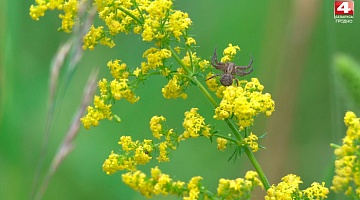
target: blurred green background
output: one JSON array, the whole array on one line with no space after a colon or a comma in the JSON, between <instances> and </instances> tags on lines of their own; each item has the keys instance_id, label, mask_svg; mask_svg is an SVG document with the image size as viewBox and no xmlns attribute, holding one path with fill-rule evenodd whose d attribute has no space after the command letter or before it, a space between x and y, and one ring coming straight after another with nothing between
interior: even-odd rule
<instances>
[{"instance_id":1,"label":"blurred green background","mask_svg":"<svg viewBox=\"0 0 360 200\"><path fill-rule=\"evenodd\" d=\"M255 154L272 184L277 184L283 176L292 173L300 176L304 183L300 188L307 188L313 181L324 182L330 187L334 156L329 143L340 143L346 131L342 121L346 110L360 111L358 107L342 86L341 79L336 78L339 73L334 70L334 56L340 52L360 62L360 29L359 4L355 4L355 15L353 24L336 24L333 18L333 1L294 0L288 1L223 1L213 0L201 1L174 1L175 8L188 13L194 23L191 31L199 46L196 55L209 59L215 48L222 49L230 43L242 47L236 62L246 66L252 54L254 58L254 72L246 78L257 77L276 102L276 110L269 119L259 115L252 130L259 135L268 132L267 138L259 143L267 148ZM29 8L34 1L0 1L0 46L0 173L0 199L29 199L44 135L49 84L50 63L59 46L69 38L68 34L57 32L60 22L57 11L50 11L39 21L33 21L29 15ZM141 98L139 102L132 105L124 101L116 102L115 110L122 119L121 123L102 121L100 126L87 131L82 128L75 142L76 148L64 161L52 179L43 199L146 199L122 183L120 172L108 177L100 168L111 151L119 149L117 143L120 135L130 135L136 139L151 138L148 122L153 115L164 115L169 125L180 131L184 112L198 106L200 114L224 133L229 132L224 123L212 119L213 109L197 88L193 87L188 90L188 99L165 100L160 91L167 81L160 77L152 77L136 92ZM142 52L148 47L141 42L140 35L118 36L116 40L117 46L112 49L100 46L93 51L86 51L65 95L61 108L56 115L49 140L49 147L44 167L48 167L71 122L73 116L80 103L84 86L92 68L100 68L100 77L110 77L106 64L110 59L121 59L133 69L140 65ZM188 181L191 177L199 175L204 177L204 184L215 191L219 178L233 179L244 176L245 172L252 168L246 156L234 162L227 162L233 151L229 149L224 152L216 151L216 145L203 138L183 142L178 150L172 154L170 163L159 164L162 171L171 175L174 180ZM258 191L253 199L263 199L264 192ZM158 164L153 163L149 166L139 168L148 173L149 168ZM170 199L161 196L153 199Z\"/></svg>"}]
</instances>

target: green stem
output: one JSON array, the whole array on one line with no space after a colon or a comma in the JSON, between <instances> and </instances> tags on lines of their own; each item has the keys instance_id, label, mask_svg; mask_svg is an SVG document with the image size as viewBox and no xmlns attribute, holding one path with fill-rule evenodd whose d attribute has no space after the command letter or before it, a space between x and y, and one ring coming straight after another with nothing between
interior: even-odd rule
<instances>
[{"instance_id":1,"label":"green stem","mask_svg":"<svg viewBox=\"0 0 360 200\"><path fill-rule=\"evenodd\" d=\"M125 14L129 16L137 22L142 25L143 25L144 22L131 13L126 9L121 7L120 5L118 8L118 9L125 13Z\"/></svg>"},{"instance_id":2,"label":"green stem","mask_svg":"<svg viewBox=\"0 0 360 200\"><path fill-rule=\"evenodd\" d=\"M169 48L172 53L172 55L174 58L180 65L192 80L199 88L200 90L215 108L218 107L218 104L203 85L197 78L196 76L193 76L193 72L183 63L177 54L171 47L170 45L166 46ZM246 146L243 148L249 159L252 164L257 172L266 190L270 189L270 185L262 169L251 150L248 146ZM224 120L239 141L241 141L244 139L240 133L240 132L232 121L228 119ZM244 131L248 131L247 129Z\"/></svg>"}]
</instances>

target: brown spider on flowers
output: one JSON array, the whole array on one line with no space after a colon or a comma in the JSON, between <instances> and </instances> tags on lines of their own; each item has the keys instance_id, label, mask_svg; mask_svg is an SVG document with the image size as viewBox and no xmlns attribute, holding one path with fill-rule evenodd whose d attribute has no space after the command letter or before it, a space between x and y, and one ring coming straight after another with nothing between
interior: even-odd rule
<instances>
[{"instance_id":1,"label":"brown spider on flowers","mask_svg":"<svg viewBox=\"0 0 360 200\"><path fill-rule=\"evenodd\" d=\"M220 76L221 76L220 83L224 86L229 86L233 84L233 79L235 79L238 86L238 81L235 75L240 76L244 76L249 74L254 70L249 68L252 68L253 58L251 60L248 66L236 66L236 64L231 62L227 62L223 63L224 62L218 62L217 58L216 47L212 59L212 63L211 61L212 66L219 70L223 72L223 74L216 74L206 79L206 81L215 77ZM250 69L250 71L244 71L248 69Z\"/></svg>"}]
</instances>

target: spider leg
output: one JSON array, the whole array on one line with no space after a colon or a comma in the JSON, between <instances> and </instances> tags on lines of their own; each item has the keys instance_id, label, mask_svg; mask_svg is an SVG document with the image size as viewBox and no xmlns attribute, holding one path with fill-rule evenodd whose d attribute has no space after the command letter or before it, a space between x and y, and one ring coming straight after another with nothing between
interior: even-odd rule
<instances>
[{"instance_id":1,"label":"spider leg","mask_svg":"<svg viewBox=\"0 0 360 200\"><path fill-rule=\"evenodd\" d=\"M210 79L214 78L218 76L222 76L220 74L216 74L206 79L206 81Z\"/></svg>"},{"instance_id":2,"label":"spider leg","mask_svg":"<svg viewBox=\"0 0 360 200\"><path fill-rule=\"evenodd\" d=\"M252 66L253 61L253 57L251 55L251 59L250 62L248 66L236 66L237 69L245 70L251 68Z\"/></svg>"},{"instance_id":3,"label":"spider leg","mask_svg":"<svg viewBox=\"0 0 360 200\"><path fill-rule=\"evenodd\" d=\"M237 71L236 75L237 74L239 76L244 76L250 74L253 70L252 68L251 70L246 72L247 71Z\"/></svg>"},{"instance_id":4,"label":"spider leg","mask_svg":"<svg viewBox=\"0 0 360 200\"><path fill-rule=\"evenodd\" d=\"M244 76L249 74L254 70L250 67L252 67L253 59L253 57L252 57L250 62L248 66L235 66L236 71L235 69L235 71L236 75L240 76ZM244 71L248 69L249 69L251 70L248 71Z\"/></svg>"},{"instance_id":5,"label":"spider leg","mask_svg":"<svg viewBox=\"0 0 360 200\"><path fill-rule=\"evenodd\" d=\"M219 63L217 59L217 54L216 49L215 47L213 58L212 56L212 60L211 64L216 68L216 67Z\"/></svg>"},{"instance_id":6,"label":"spider leg","mask_svg":"<svg viewBox=\"0 0 360 200\"><path fill-rule=\"evenodd\" d=\"M233 77L235 80L238 87L239 84L238 79L234 76Z\"/></svg>"},{"instance_id":7,"label":"spider leg","mask_svg":"<svg viewBox=\"0 0 360 200\"><path fill-rule=\"evenodd\" d=\"M212 66L219 70L224 71L227 64L227 63L220 62L217 60L217 56L216 47L214 53L214 54L211 60L211 62Z\"/></svg>"}]
</instances>

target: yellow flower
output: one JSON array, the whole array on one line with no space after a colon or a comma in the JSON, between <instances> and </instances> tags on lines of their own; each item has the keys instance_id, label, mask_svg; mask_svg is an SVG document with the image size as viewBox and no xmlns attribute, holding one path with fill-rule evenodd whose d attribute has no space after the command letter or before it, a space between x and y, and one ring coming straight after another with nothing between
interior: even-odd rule
<instances>
[{"instance_id":1,"label":"yellow flower","mask_svg":"<svg viewBox=\"0 0 360 200\"><path fill-rule=\"evenodd\" d=\"M236 117L239 126L241 130L252 125L255 117L260 113L265 113L268 117L274 111L275 105L274 101L271 99L271 95L267 93L265 94L261 94L264 88L259 82L257 78L252 78L250 82L244 81L240 81L238 87L230 86L226 87L223 93L223 97L220 103L219 107L216 108L214 118L222 120L229 117L233 115Z\"/></svg>"},{"instance_id":2,"label":"yellow flower","mask_svg":"<svg viewBox=\"0 0 360 200\"><path fill-rule=\"evenodd\" d=\"M125 174L122 174L122 178L123 182L133 189L141 192L141 194L148 198L149 198L152 196L153 192L153 184L146 178L146 174L142 173L142 172L138 170L134 172L129 172Z\"/></svg>"},{"instance_id":3,"label":"yellow flower","mask_svg":"<svg viewBox=\"0 0 360 200\"><path fill-rule=\"evenodd\" d=\"M105 100L98 96L95 96L94 99L94 105L95 107L88 106L87 109L88 113L83 117L80 119L86 129L90 129L90 126L97 126L99 123L99 121L105 118L107 118L110 120L112 120L113 116L111 110L110 110L112 105L110 104L105 104Z\"/></svg>"},{"instance_id":4,"label":"yellow flower","mask_svg":"<svg viewBox=\"0 0 360 200\"><path fill-rule=\"evenodd\" d=\"M248 199L251 197L251 193L255 188L255 186L261 186L262 188L262 185L257 173L253 171L248 171L245 176L245 179L241 178L238 178L234 180L232 180L221 178L218 185L217 191L217 195L225 199Z\"/></svg>"},{"instance_id":5,"label":"yellow flower","mask_svg":"<svg viewBox=\"0 0 360 200\"><path fill-rule=\"evenodd\" d=\"M150 121L150 129L152 132L154 137L158 139L159 139L164 135L160 133L162 132L163 131L162 127L162 123L160 123L166 121L165 117L161 116L160 117L158 116L153 116Z\"/></svg>"},{"instance_id":6,"label":"yellow flower","mask_svg":"<svg viewBox=\"0 0 360 200\"><path fill-rule=\"evenodd\" d=\"M217 149L223 151L224 151L227 146L227 140L223 138L218 137L216 140L217 144Z\"/></svg>"},{"instance_id":7,"label":"yellow flower","mask_svg":"<svg viewBox=\"0 0 360 200\"><path fill-rule=\"evenodd\" d=\"M106 98L108 94L108 83L106 79L104 78L98 82L98 86L100 90L100 93L102 98Z\"/></svg>"},{"instance_id":8,"label":"yellow flower","mask_svg":"<svg viewBox=\"0 0 360 200\"><path fill-rule=\"evenodd\" d=\"M127 67L126 63L120 63L123 61L119 60L114 60L116 61L109 61L107 64L108 68L109 67L111 75L116 79L127 79L129 75L129 72L126 71L126 67Z\"/></svg>"},{"instance_id":9,"label":"yellow flower","mask_svg":"<svg viewBox=\"0 0 360 200\"><path fill-rule=\"evenodd\" d=\"M191 19L188 16L188 14L177 10L169 16L169 26L167 27L167 31L171 32L175 38L179 41L180 41L180 36L182 36L185 30L189 28L192 23Z\"/></svg>"},{"instance_id":10,"label":"yellow flower","mask_svg":"<svg viewBox=\"0 0 360 200\"><path fill-rule=\"evenodd\" d=\"M108 175L112 174L119 170L120 170L120 165L119 167L118 161L119 155L114 153L112 150L111 154L110 154L108 159L106 159L102 167L104 172Z\"/></svg>"},{"instance_id":11,"label":"yellow flower","mask_svg":"<svg viewBox=\"0 0 360 200\"><path fill-rule=\"evenodd\" d=\"M65 32L70 33L77 17L78 9L79 4L77 0L70 0L66 2L65 2L63 6L63 10L65 14L60 14L59 17L60 18L62 19L62 25L60 29L61 30Z\"/></svg>"},{"instance_id":12,"label":"yellow flower","mask_svg":"<svg viewBox=\"0 0 360 200\"><path fill-rule=\"evenodd\" d=\"M329 194L329 189L325 187L325 183L323 181L321 185L319 183L315 182L310 185L312 186L304 190L303 191L303 195L309 198L310 199L323 199L327 198L327 194Z\"/></svg>"},{"instance_id":13,"label":"yellow flower","mask_svg":"<svg viewBox=\"0 0 360 200\"><path fill-rule=\"evenodd\" d=\"M161 144L160 142L158 149L159 147L159 156L157 158L158 162L169 162L170 160L168 156L168 154L169 154L167 150L168 148L167 142L162 142Z\"/></svg>"},{"instance_id":14,"label":"yellow flower","mask_svg":"<svg viewBox=\"0 0 360 200\"><path fill-rule=\"evenodd\" d=\"M118 144L121 145L123 150L128 153L130 151L134 150L134 149L136 145L136 143L132 141L131 136L121 136L120 138L120 142L119 140Z\"/></svg>"},{"instance_id":15,"label":"yellow flower","mask_svg":"<svg viewBox=\"0 0 360 200\"><path fill-rule=\"evenodd\" d=\"M189 46L191 46L191 44L195 44L196 46L196 42L195 39L191 37L187 37L186 40L185 44Z\"/></svg>"},{"instance_id":16,"label":"yellow flower","mask_svg":"<svg viewBox=\"0 0 360 200\"><path fill-rule=\"evenodd\" d=\"M257 142L258 138L256 135L251 132L249 136L248 136L244 139L244 143L249 146L252 151L253 152L254 152L258 151L259 147Z\"/></svg>"},{"instance_id":17,"label":"yellow flower","mask_svg":"<svg viewBox=\"0 0 360 200\"><path fill-rule=\"evenodd\" d=\"M193 176L187 185L187 187L189 191L189 195L187 198L184 194L184 200L197 200L199 198L201 183L200 181L203 179L201 176L195 176L194 178Z\"/></svg>"},{"instance_id":18,"label":"yellow flower","mask_svg":"<svg viewBox=\"0 0 360 200\"><path fill-rule=\"evenodd\" d=\"M327 196L326 196L329 192L329 190L325 187L325 183L320 184L316 182L312 183L310 187L304 190L300 190L298 185L302 182L298 176L291 174L288 175L282 178L282 182L281 182L277 185L272 185L267 191L267 195L265 196L265 200L282 199L315 199L319 200L327 198Z\"/></svg>"},{"instance_id":19,"label":"yellow flower","mask_svg":"<svg viewBox=\"0 0 360 200\"><path fill-rule=\"evenodd\" d=\"M149 148L144 147L145 145L144 143L144 146L139 145L136 149L135 152L134 158L135 162L137 162L139 164L144 165L149 162L152 158L153 157L149 156L149 153L152 152L152 147L148 145Z\"/></svg>"},{"instance_id":20,"label":"yellow flower","mask_svg":"<svg viewBox=\"0 0 360 200\"><path fill-rule=\"evenodd\" d=\"M131 103L134 103L136 102L141 98L136 96L135 95L129 88L128 83L127 85L128 79L120 79L119 81L115 79L110 83L111 93L112 95L115 100L119 100L122 98L124 98Z\"/></svg>"},{"instance_id":21,"label":"yellow flower","mask_svg":"<svg viewBox=\"0 0 360 200\"><path fill-rule=\"evenodd\" d=\"M167 99L174 98L178 98L180 97L186 100L187 96L183 91L183 89L179 82L179 77L176 75L174 75L174 76L164 88L162 88L162 92L163 96Z\"/></svg>"},{"instance_id":22,"label":"yellow flower","mask_svg":"<svg viewBox=\"0 0 360 200\"><path fill-rule=\"evenodd\" d=\"M239 52L240 48L239 46L234 46L230 43L228 47L224 49L223 54L225 55L221 58L221 62L227 62L232 60L235 56L238 50Z\"/></svg>"},{"instance_id":23,"label":"yellow flower","mask_svg":"<svg viewBox=\"0 0 360 200\"><path fill-rule=\"evenodd\" d=\"M136 77L140 77L139 76L142 70L140 69L142 68L137 67L133 72L133 73Z\"/></svg>"},{"instance_id":24,"label":"yellow flower","mask_svg":"<svg viewBox=\"0 0 360 200\"><path fill-rule=\"evenodd\" d=\"M91 50L93 50L95 46L99 43L99 41L103 40L104 37L105 39L105 33L103 29L105 27L101 26L98 26L100 27L96 28L92 25L90 28L89 32L84 36L83 41L84 43L82 48L84 49L84 50L88 48Z\"/></svg>"},{"instance_id":25,"label":"yellow flower","mask_svg":"<svg viewBox=\"0 0 360 200\"><path fill-rule=\"evenodd\" d=\"M182 135L179 136L178 140L186 139L190 137L195 138L199 136L200 136L200 134L206 137L210 137L210 127L205 122L205 118L204 118L199 114L197 112L198 108L193 108L189 111L186 111L184 115L185 115L185 118L183 122L183 126L185 130Z\"/></svg>"},{"instance_id":26,"label":"yellow flower","mask_svg":"<svg viewBox=\"0 0 360 200\"><path fill-rule=\"evenodd\" d=\"M34 5L36 6L32 5L31 4L30 11L30 16L31 16L33 20L39 20L39 16L40 17L44 16L46 11L47 11L48 7L47 8L46 3L44 0L44 4Z\"/></svg>"},{"instance_id":27,"label":"yellow flower","mask_svg":"<svg viewBox=\"0 0 360 200\"><path fill-rule=\"evenodd\" d=\"M360 151L359 147L360 135L360 118L357 118L354 112L349 111L345 114L344 121L345 125L348 127L346 135L343 139L342 146L335 149L334 154L336 155L335 166L335 172L336 174L333 178L331 189L338 193L342 192L347 196L351 198L360 197L360 168L359 170L360 162L360 157L359 159Z\"/></svg>"},{"instance_id":28,"label":"yellow flower","mask_svg":"<svg viewBox=\"0 0 360 200\"><path fill-rule=\"evenodd\" d=\"M119 141L118 144L122 146L121 147L125 154L120 157L119 162L121 167L120 171L121 170L125 169L134 171L135 170L137 165L144 165L148 163L153 158L149 155L153 152L153 147L152 140L148 140L146 139L145 138L143 142L137 141L132 141L131 136L121 136Z\"/></svg>"},{"instance_id":29,"label":"yellow flower","mask_svg":"<svg viewBox=\"0 0 360 200\"><path fill-rule=\"evenodd\" d=\"M144 52L143 57L147 59L147 63L143 62L141 66L142 70L142 73L146 73L150 70L152 69L156 69L159 67L164 65L164 60L171 57L171 51L170 51L166 49L159 49L152 47L151 47Z\"/></svg>"}]
</instances>

